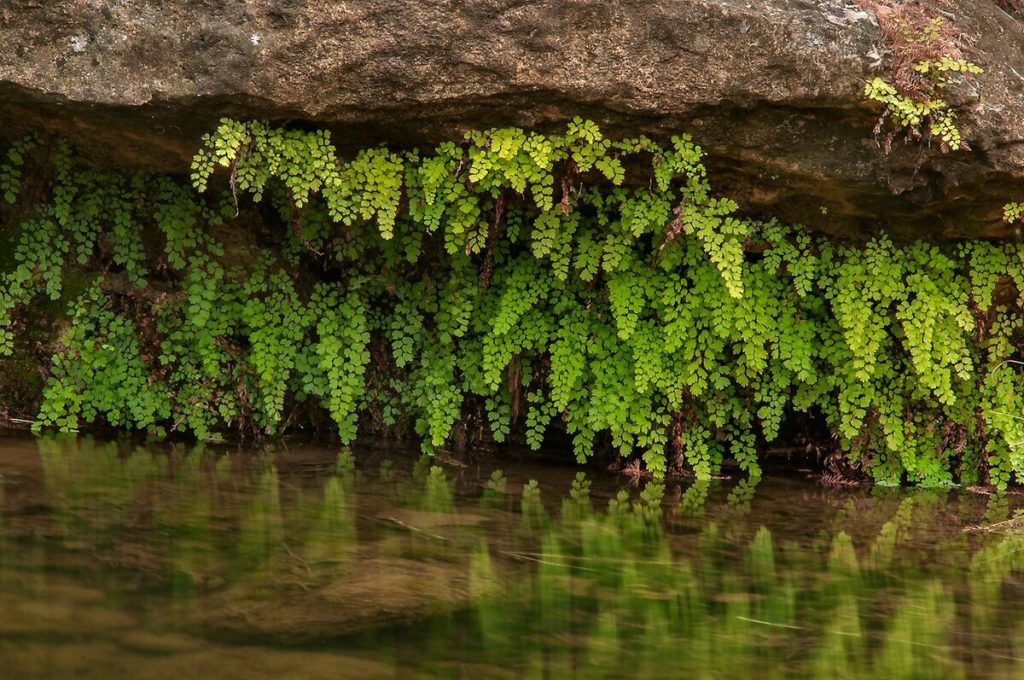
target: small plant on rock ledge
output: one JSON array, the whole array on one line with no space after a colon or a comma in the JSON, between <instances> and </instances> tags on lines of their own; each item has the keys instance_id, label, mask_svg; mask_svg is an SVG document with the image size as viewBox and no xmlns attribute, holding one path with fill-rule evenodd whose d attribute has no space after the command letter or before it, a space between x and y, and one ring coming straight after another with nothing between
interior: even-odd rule
<instances>
[{"instance_id":1,"label":"small plant on rock ledge","mask_svg":"<svg viewBox=\"0 0 1024 680\"><path fill-rule=\"evenodd\" d=\"M1024 222L1024 203L1011 202L1004 207L1004 218L1008 223Z\"/></svg>"},{"instance_id":2,"label":"small plant on rock ledge","mask_svg":"<svg viewBox=\"0 0 1024 680\"><path fill-rule=\"evenodd\" d=\"M925 136L922 130L926 130L929 139L937 139L943 152L970 148L962 138L956 123L956 114L947 101L936 95L949 83L949 74L958 73L966 75L982 73L982 69L972 62L944 57L937 61L925 61L914 63L915 70L930 77L932 84L926 97L919 99L901 93L893 86L879 76L868 82L865 88L866 96L885 105L885 110L875 129L876 136L880 134L887 119L891 119L899 129L906 129L910 137L916 140ZM891 140L891 136L886 143L887 148Z\"/></svg>"},{"instance_id":3,"label":"small plant on rock ledge","mask_svg":"<svg viewBox=\"0 0 1024 680\"><path fill-rule=\"evenodd\" d=\"M878 18L886 45L889 49L893 60L891 80L877 76L865 84L865 96L885 106L874 132L877 138L881 138L887 151L894 137L903 129L912 140L936 140L944 153L952 150L969 149L956 123L956 113L942 94L947 86L958 79L968 79L983 72L981 67L963 58L959 46L964 40L963 34L941 17L932 17L917 3L894 2L890 0L860 0L860 4L873 11ZM883 136L883 130L889 120L896 128Z\"/></svg>"}]
</instances>

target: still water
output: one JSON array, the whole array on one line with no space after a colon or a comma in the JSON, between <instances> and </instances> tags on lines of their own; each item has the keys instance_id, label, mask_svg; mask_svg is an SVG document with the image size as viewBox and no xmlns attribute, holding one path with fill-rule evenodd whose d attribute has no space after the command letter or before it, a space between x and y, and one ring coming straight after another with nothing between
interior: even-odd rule
<instances>
[{"instance_id":1,"label":"still water","mask_svg":"<svg viewBox=\"0 0 1024 680\"><path fill-rule=\"evenodd\" d=\"M70 439L0 439L0 678L563 678L782 677L888 678L1024 677L1024 530L1012 518L1022 499L971 494L858 489L833 491L801 478L766 479L755 489L727 485L627 486L622 480L571 468L521 465L449 466L396 449L365 449L352 454L307 447L243 453L181 448L143 448Z\"/></svg>"}]
</instances>

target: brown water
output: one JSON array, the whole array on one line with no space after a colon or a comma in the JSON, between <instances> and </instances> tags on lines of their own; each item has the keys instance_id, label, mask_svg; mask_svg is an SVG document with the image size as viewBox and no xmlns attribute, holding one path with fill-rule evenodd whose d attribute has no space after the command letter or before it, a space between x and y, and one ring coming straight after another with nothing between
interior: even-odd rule
<instances>
[{"instance_id":1,"label":"brown water","mask_svg":"<svg viewBox=\"0 0 1024 680\"><path fill-rule=\"evenodd\" d=\"M627 488L614 478L577 479L575 469L554 467L449 467L403 450L363 450L353 455L309 448L230 453L166 447L136 448L71 439L0 439L0 678L65 678L365 678L873 677L1024 677L1024 533L1014 533L1014 521L987 532L970 528L1011 518L1019 500L970 494L879 490L830 491L803 479L768 479L757 487L704 486Z\"/></svg>"}]
</instances>

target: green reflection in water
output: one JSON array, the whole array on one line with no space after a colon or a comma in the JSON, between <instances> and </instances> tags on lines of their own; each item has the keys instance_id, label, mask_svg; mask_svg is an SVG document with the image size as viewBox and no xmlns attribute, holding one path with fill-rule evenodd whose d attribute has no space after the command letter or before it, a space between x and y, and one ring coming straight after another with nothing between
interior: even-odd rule
<instances>
[{"instance_id":1,"label":"green reflection in water","mask_svg":"<svg viewBox=\"0 0 1024 680\"><path fill-rule=\"evenodd\" d=\"M0 448L0 663L20 677L129 674L172 677L202 654L207 672L234 677L302 664L312 675L388 677L399 675L507 677L836 677L841 678L1018 677L1022 672L1024 536L1009 497L984 499L947 493L828 492L801 482L724 490L705 483L678 490L651 483L639 490L614 489L581 473L551 483L544 468L516 472L447 470L428 457L403 471L400 455L361 464L353 454L228 454L171 447L157 451L72 439L49 439ZM233 665L242 651L263 661L258 668Z\"/></svg>"}]
</instances>

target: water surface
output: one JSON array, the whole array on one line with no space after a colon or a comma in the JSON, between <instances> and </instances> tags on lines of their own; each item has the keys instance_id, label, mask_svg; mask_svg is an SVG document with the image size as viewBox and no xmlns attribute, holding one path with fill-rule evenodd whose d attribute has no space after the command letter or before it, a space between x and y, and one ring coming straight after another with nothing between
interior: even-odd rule
<instances>
[{"instance_id":1,"label":"water surface","mask_svg":"<svg viewBox=\"0 0 1024 680\"><path fill-rule=\"evenodd\" d=\"M1013 520L985 531L977 528L1012 518L1019 500L969 493L825 488L810 480L768 478L755 489L740 485L639 485L566 467L491 464L452 466L399 449L364 449L352 454L305 447L253 452L120 445L69 438L34 440L0 438L0 676L16 678L273 678L549 678L1024 677L1024 537Z\"/></svg>"}]
</instances>

